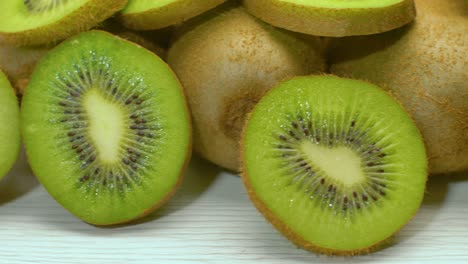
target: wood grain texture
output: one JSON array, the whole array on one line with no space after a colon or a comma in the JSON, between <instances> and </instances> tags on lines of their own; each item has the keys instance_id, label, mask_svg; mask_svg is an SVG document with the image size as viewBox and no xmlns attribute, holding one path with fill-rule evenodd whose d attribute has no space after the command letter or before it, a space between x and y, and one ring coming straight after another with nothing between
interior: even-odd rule
<instances>
[{"instance_id":1,"label":"wood grain texture","mask_svg":"<svg viewBox=\"0 0 468 264\"><path fill-rule=\"evenodd\" d=\"M314 254L295 247L270 226L249 202L240 179L196 158L192 161L181 188L168 204L148 217L134 224L110 228L98 228L84 223L72 216L50 197L32 175L22 157L13 170L0 184L0 263L16 264L23 263L97 263L101 264L140 263L273 263L397 263L468 263L468 175L432 178L429 183L423 207L411 222L399 232L387 247L371 255L355 257L330 257Z\"/></svg>"}]
</instances>

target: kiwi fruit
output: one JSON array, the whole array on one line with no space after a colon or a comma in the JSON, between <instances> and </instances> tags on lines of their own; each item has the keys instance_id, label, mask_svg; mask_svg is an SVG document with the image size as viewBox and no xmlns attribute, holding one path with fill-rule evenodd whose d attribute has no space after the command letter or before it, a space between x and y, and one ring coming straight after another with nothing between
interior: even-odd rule
<instances>
[{"instance_id":1,"label":"kiwi fruit","mask_svg":"<svg viewBox=\"0 0 468 264\"><path fill-rule=\"evenodd\" d=\"M371 36L351 37L333 40L329 54L332 73L342 76L368 80L391 92L404 106L413 118L421 131L425 141L428 153L430 173L439 174L468 170L468 72L466 66L468 62L468 48L466 35L468 31L468 4L462 0L415 0L418 16L414 23L406 27L382 34Z\"/></svg>"},{"instance_id":2,"label":"kiwi fruit","mask_svg":"<svg viewBox=\"0 0 468 264\"><path fill-rule=\"evenodd\" d=\"M91 28L108 18L121 9L127 4L127 0L76 0L72 1L66 0L10 0L8 1L0 1L0 18L0 38L4 41L19 46L30 46L41 45L59 41Z\"/></svg>"},{"instance_id":3,"label":"kiwi fruit","mask_svg":"<svg viewBox=\"0 0 468 264\"><path fill-rule=\"evenodd\" d=\"M190 118L181 85L175 75L161 59L144 48L102 31L89 31L72 37L51 50L37 65L23 97L21 113L24 143L30 166L34 173L45 188L61 205L83 221L96 225L108 225L127 222L146 215L167 201L181 181L182 174L191 155L191 131Z\"/></svg>"},{"instance_id":4,"label":"kiwi fruit","mask_svg":"<svg viewBox=\"0 0 468 264\"><path fill-rule=\"evenodd\" d=\"M12 167L18 156L20 148L20 114L18 101L13 89L4 73L0 69L0 121L2 125L0 128L0 181Z\"/></svg>"},{"instance_id":5,"label":"kiwi fruit","mask_svg":"<svg viewBox=\"0 0 468 264\"><path fill-rule=\"evenodd\" d=\"M377 249L393 234L409 221L419 208L423 198L427 176L427 163L423 140L415 124L399 103L378 87L367 82L330 76L309 76L295 78L281 83L266 94L254 108L245 126L242 143L243 180L251 199L262 214L281 232L300 247L326 254L353 255L371 252Z\"/></svg>"},{"instance_id":6,"label":"kiwi fruit","mask_svg":"<svg viewBox=\"0 0 468 264\"><path fill-rule=\"evenodd\" d=\"M127 6L120 12L119 21L126 27L136 30L152 30L164 28L184 21L192 17L194 17L225 2L227 0L171 0L149 1L129 0Z\"/></svg>"},{"instance_id":7,"label":"kiwi fruit","mask_svg":"<svg viewBox=\"0 0 468 264\"><path fill-rule=\"evenodd\" d=\"M402 26L412 21L415 17L414 0L362 0L354 1L332 0L243 0L244 5L249 12L267 22L275 26L298 32L314 35L335 37L357 35L365 35L378 33L388 31Z\"/></svg>"},{"instance_id":8,"label":"kiwi fruit","mask_svg":"<svg viewBox=\"0 0 468 264\"><path fill-rule=\"evenodd\" d=\"M23 94L24 90L37 62L52 48L47 46L23 47L17 47L13 45L6 43L0 43L0 67L8 77L16 91L17 95L20 96Z\"/></svg>"},{"instance_id":9,"label":"kiwi fruit","mask_svg":"<svg viewBox=\"0 0 468 264\"><path fill-rule=\"evenodd\" d=\"M303 75L324 70L325 66L323 50L320 39L275 28L249 15L244 8L233 2L229 2L200 17L195 18L176 30L174 41L168 53L168 62L180 79L185 89L192 113L194 126L194 150L205 158L222 167L235 171L240 171L239 156L239 140L245 118L264 93L281 80L297 75Z\"/></svg>"}]
</instances>

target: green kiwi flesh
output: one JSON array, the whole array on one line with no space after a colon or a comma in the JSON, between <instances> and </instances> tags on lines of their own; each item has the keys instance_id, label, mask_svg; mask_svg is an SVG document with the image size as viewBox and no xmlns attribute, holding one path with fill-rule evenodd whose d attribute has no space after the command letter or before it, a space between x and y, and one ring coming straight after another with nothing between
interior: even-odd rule
<instances>
[{"instance_id":1,"label":"green kiwi flesh","mask_svg":"<svg viewBox=\"0 0 468 264\"><path fill-rule=\"evenodd\" d=\"M391 30L402 26L412 21L415 17L415 13L413 0L367 0L353 1L331 0L242 0L247 10L254 15L275 26L298 32L320 36L328 36L335 37L355 35L365 35L378 33Z\"/></svg>"},{"instance_id":2,"label":"green kiwi flesh","mask_svg":"<svg viewBox=\"0 0 468 264\"><path fill-rule=\"evenodd\" d=\"M29 82L22 101L22 130L24 142L30 165L34 173L46 189L62 206L81 219L94 225L108 225L126 222L144 216L163 204L170 197L181 180L182 173L189 159L191 151L191 130L189 116L182 89L175 75L159 57L137 45L101 31L90 31L70 38L50 51L38 64Z\"/></svg>"},{"instance_id":3,"label":"green kiwi flesh","mask_svg":"<svg viewBox=\"0 0 468 264\"><path fill-rule=\"evenodd\" d=\"M417 128L403 108L392 98L376 86L366 82L329 76L295 77L279 85L266 94L255 107L246 124L242 143L243 179L249 195L254 204L274 226L296 244L307 249L329 254L353 255L373 251L384 241L408 222L420 206L423 197L427 175L427 164L423 141Z\"/></svg>"},{"instance_id":4,"label":"green kiwi flesh","mask_svg":"<svg viewBox=\"0 0 468 264\"><path fill-rule=\"evenodd\" d=\"M72 1L68 0L11 0L7 1L0 1L0 34L0 38L9 43L20 46L41 45L56 42L91 28L108 18L121 9L127 4L127 0L76 0Z\"/></svg>"},{"instance_id":5,"label":"green kiwi flesh","mask_svg":"<svg viewBox=\"0 0 468 264\"><path fill-rule=\"evenodd\" d=\"M201 1L187 0L170 0L148 1L129 0L128 5L120 12L120 20L125 27L137 30L153 30L162 28L182 22L190 18L198 15L208 10L213 8L226 1L227 0L205 0Z\"/></svg>"},{"instance_id":6,"label":"green kiwi flesh","mask_svg":"<svg viewBox=\"0 0 468 264\"><path fill-rule=\"evenodd\" d=\"M200 16L195 18L176 29L173 43L168 54L168 61L183 84L192 113L194 125L194 149L203 157L220 166L236 172L240 171L239 153L240 149L239 143L244 122L247 115L265 92L284 79L299 75L318 73L325 70L325 62L321 39L275 28L248 14L243 7L230 1Z\"/></svg>"},{"instance_id":7,"label":"green kiwi flesh","mask_svg":"<svg viewBox=\"0 0 468 264\"><path fill-rule=\"evenodd\" d=\"M0 122L2 125L0 128L0 181L11 168L17 159L20 148L20 114L18 101L13 89L10 84L5 75L0 70Z\"/></svg>"},{"instance_id":8,"label":"green kiwi flesh","mask_svg":"<svg viewBox=\"0 0 468 264\"><path fill-rule=\"evenodd\" d=\"M401 102L415 121L425 140L429 162L429 170L431 174L442 174L468 170L468 73L466 65L468 65L468 55L467 34L468 30L467 3L462 0L415 0L418 15L414 23L406 27L389 32L370 36L351 37L333 40L329 53L330 68L332 73L346 77L368 80L387 90Z\"/></svg>"}]
</instances>

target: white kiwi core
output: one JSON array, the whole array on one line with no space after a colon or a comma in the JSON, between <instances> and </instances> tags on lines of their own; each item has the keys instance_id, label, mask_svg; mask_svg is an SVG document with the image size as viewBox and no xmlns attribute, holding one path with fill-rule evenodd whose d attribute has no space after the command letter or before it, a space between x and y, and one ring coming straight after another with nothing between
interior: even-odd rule
<instances>
[{"instance_id":1,"label":"white kiwi core","mask_svg":"<svg viewBox=\"0 0 468 264\"><path fill-rule=\"evenodd\" d=\"M124 136L125 130L125 117L124 113L120 107L108 101L99 93L97 89L91 89L86 95L83 100L84 108L89 119L89 134L93 143L97 150L99 158L103 163L113 163L119 161L119 150L120 142Z\"/></svg>"},{"instance_id":2,"label":"white kiwi core","mask_svg":"<svg viewBox=\"0 0 468 264\"><path fill-rule=\"evenodd\" d=\"M352 150L344 146L330 148L308 141L304 141L301 145L301 149L308 158L311 163L316 165L318 169L322 170L328 176L336 180L346 186L352 186L358 183L365 182L366 178L361 166L361 158Z\"/></svg>"}]
</instances>

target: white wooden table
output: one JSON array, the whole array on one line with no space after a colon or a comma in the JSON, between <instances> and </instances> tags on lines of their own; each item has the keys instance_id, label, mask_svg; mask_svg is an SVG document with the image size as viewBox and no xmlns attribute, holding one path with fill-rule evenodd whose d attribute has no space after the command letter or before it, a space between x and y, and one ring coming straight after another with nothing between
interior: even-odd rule
<instances>
[{"instance_id":1,"label":"white wooden table","mask_svg":"<svg viewBox=\"0 0 468 264\"><path fill-rule=\"evenodd\" d=\"M249 202L239 177L229 174L197 158L193 159L181 188L168 204L150 216L134 224L110 228L98 228L84 223L72 216L50 197L30 173L23 155L9 175L0 184L0 263L12 264L23 263L97 263L101 264L136 263L276 263L365 263L369 262L390 263L468 263L468 173L442 178L431 178L423 207L412 221L395 236L391 245L371 255L356 257L329 257L308 252L295 247L270 226Z\"/></svg>"}]
</instances>

